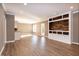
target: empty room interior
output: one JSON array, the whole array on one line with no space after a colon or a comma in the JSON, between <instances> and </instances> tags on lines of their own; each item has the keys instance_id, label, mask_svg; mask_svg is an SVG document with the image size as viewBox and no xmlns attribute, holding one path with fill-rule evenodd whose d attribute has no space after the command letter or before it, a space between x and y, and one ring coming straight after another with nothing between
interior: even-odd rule
<instances>
[{"instance_id":1,"label":"empty room interior","mask_svg":"<svg viewBox=\"0 0 79 59\"><path fill-rule=\"evenodd\" d=\"M3 56L79 56L79 3L0 3L0 55Z\"/></svg>"}]
</instances>

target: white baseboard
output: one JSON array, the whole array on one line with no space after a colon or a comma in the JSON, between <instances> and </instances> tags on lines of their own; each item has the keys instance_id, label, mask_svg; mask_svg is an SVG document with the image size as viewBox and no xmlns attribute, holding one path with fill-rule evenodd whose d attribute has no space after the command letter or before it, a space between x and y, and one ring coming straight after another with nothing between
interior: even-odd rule
<instances>
[{"instance_id":1,"label":"white baseboard","mask_svg":"<svg viewBox=\"0 0 79 59\"><path fill-rule=\"evenodd\" d=\"M0 52L0 57L5 47L6 43L16 42L15 41L15 40L11 41L5 41L5 43Z\"/></svg>"},{"instance_id":2,"label":"white baseboard","mask_svg":"<svg viewBox=\"0 0 79 59\"><path fill-rule=\"evenodd\" d=\"M20 38L16 39L15 40L15 41L18 40L22 39Z\"/></svg>"},{"instance_id":3,"label":"white baseboard","mask_svg":"<svg viewBox=\"0 0 79 59\"><path fill-rule=\"evenodd\" d=\"M60 42L67 44L73 44L71 42L67 42L59 40L54 40ZM53 40L55 39L50 39Z\"/></svg>"},{"instance_id":4,"label":"white baseboard","mask_svg":"<svg viewBox=\"0 0 79 59\"><path fill-rule=\"evenodd\" d=\"M79 10L75 11L72 13L78 13L79 11Z\"/></svg>"},{"instance_id":5,"label":"white baseboard","mask_svg":"<svg viewBox=\"0 0 79 59\"><path fill-rule=\"evenodd\" d=\"M8 43L15 42L15 40L11 41L7 41L4 43Z\"/></svg>"},{"instance_id":6,"label":"white baseboard","mask_svg":"<svg viewBox=\"0 0 79 59\"><path fill-rule=\"evenodd\" d=\"M0 57L4 49L6 44L5 43L0 52Z\"/></svg>"},{"instance_id":7,"label":"white baseboard","mask_svg":"<svg viewBox=\"0 0 79 59\"><path fill-rule=\"evenodd\" d=\"M11 41L6 41L0 52L0 57L5 47L6 43L16 42L15 41L15 40Z\"/></svg>"},{"instance_id":8,"label":"white baseboard","mask_svg":"<svg viewBox=\"0 0 79 59\"><path fill-rule=\"evenodd\" d=\"M79 45L79 43L73 42L72 43L72 44L76 44Z\"/></svg>"}]
</instances>

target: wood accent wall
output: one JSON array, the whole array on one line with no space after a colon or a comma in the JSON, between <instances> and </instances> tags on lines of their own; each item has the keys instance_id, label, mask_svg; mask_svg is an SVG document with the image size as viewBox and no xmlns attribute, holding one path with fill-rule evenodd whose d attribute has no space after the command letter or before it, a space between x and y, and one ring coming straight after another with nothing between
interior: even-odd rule
<instances>
[{"instance_id":1,"label":"wood accent wall","mask_svg":"<svg viewBox=\"0 0 79 59\"><path fill-rule=\"evenodd\" d=\"M49 25L49 29L52 30L58 30L69 31L69 24L68 20L61 20L63 21L51 22Z\"/></svg>"}]
</instances>

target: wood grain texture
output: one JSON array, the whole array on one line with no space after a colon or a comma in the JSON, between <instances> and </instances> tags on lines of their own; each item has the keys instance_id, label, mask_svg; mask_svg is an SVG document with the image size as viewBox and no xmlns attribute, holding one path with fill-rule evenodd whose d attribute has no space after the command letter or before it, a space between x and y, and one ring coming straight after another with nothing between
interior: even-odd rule
<instances>
[{"instance_id":1,"label":"wood grain texture","mask_svg":"<svg viewBox=\"0 0 79 59\"><path fill-rule=\"evenodd\" d=\"M49 38L42 37L38 36L40 37L34 35L33 36L27 37L22 38L21 40L17 40L16 42L12 43L7 43L5 48L2 54L2 56L79 56L79 45L72 44L72 45L67 44L52 40L48 39Z\"/></svg>"}]
</instances>

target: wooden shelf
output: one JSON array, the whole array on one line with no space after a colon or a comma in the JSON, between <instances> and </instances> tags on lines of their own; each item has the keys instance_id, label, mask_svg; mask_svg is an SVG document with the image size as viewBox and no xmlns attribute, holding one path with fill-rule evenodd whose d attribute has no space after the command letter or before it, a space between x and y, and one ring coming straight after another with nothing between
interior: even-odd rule
<instances>
[{"instance_id":1,"label":"wooden shelf","mask_svg":"<svg viewBox=\"0 0 79 59\"><path fill-rule=\"evenodd\" d=\"M52 18L50 18L49 21L52 21Z\"/></svg>"},{"instance_id":2,"label":"wooden shelf","mask_svg":"<svg viewBox=\"0 0 79 59\"><path fill-rule=\"evenodd\" d=\"M57 32L57 34L62 34L62 32Z\"/></svg>"},{"instance_id":3,"label":"wooden shelf","mask_svg":"<svg viewBox=\"0 0 79 59\"><path fill-rule=\"evenodd\" d=\"M49 33L52 33L52 31L49 31Z\"/></svg>"},{"instance_id":4,"label":"wooden shelf","mask_svg":"<svg viewBox=\"0 0 79 59\"><path fill-rule=\"evenodd\" d=\"M65 14L64 16L63 14L63 18L68 18L69 16L69 14Z\"/></svg>"},{"instance_id":5,"label":"wooden shelf","mask_svg":"<svg viewBox=\"0 0 79 59\"><path fill-rule=\"evenodd\" d=\"M56 16L58 17L54 17L53 20L63 19L62 18L62 16Z\"/></svg>"},{"instance_id":6,"label":"wooden shelf","mask_svg":"<svg viewBox=\"0 0 79 59\"><path fill-rule=\"evenodd\" d=\"M57 30L48 30L51 31L62 32L69 32L69 31Z\"/></svg>"},{"instance_id":7,"label":"wooden shelf","mask_svg":"<svg viewBox=\"0 0 79 59\"><path fill-rule=\"evenodd\" d=\"M63 32L63 35L69 35L69 32Z\"/></svg>"},{"instance_id":8,"label":"wooden shelf","mask_svg":"<svg viewBox=\"0 0 79 59\"><path fill-rule=\"evenodd\" d=\"M55 34L58 32L54 31L52 32Z\"/></svg>"},{"instance_id":9,"label":"wooden shelf","mask_svg":"<svg viewBox=\"0 0 79 59\"><path fill-rule=\"evenodd\" d=\"M54 22L66 20L69 20L69 18L62 18L64 19L55 20L49 21L49 23Z\"/></svg>"},{"instance_id":10,"label":"wooden shelf","mask_svg":"<svg viewBox=\"0 0 79 59\"><path fill-rule=\"evenodd\" d=\"M50 33L57 34L68 35L69 35L69 31L58 31L52 30L48 32Z\"/></svg>"}]
</instances>

